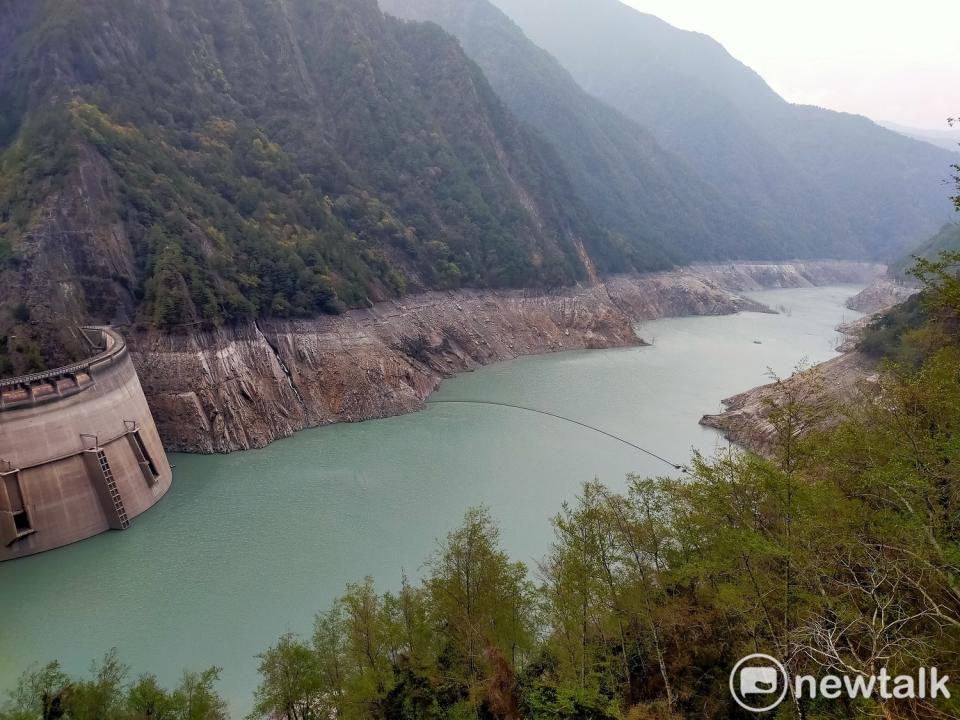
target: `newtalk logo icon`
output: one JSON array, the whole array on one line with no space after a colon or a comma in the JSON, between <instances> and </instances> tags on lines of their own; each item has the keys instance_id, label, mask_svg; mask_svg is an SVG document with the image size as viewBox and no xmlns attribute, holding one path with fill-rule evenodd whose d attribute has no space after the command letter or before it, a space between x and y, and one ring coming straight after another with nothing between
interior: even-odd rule
<instances>
[{"instance_id":1,"label":"newtalk logo icon","mask_svg":"<svg viewBox=\"0 0 960 720\"><path fill-rule=\"evenodd\" d=\"M916 675L903 675L891 676L884 668L875 676L853 675L825 675L818 679L809 675L800 675L790 678L782 664L770 655L756 653L743 658L733 667L729 682L731 695L741 707L751 712L762 713L778 707L786 698L792 686L793 694L800 699L826 698L835 699L845 696L850 698L903 699L950 699L949 676L940 674L937 668L920 668Z\"/></svg>"}]
</instances>

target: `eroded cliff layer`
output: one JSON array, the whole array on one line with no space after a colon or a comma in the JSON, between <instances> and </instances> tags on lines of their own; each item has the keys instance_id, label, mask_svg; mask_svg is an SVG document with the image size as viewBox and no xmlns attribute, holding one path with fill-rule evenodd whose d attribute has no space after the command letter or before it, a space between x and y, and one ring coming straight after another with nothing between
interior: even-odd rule
<instances>
[{"instance_id":1,"label":"eroded cliff layer","mask_svg":"<svg viewBox=\"0 0 960 720\"><path fill-rule=\"evenodd\" d=\"M919 286L886 276L876 279L862 291L847 301L848 308L864 313L869 316L886 310L904 301L920 291Z\"/></svg>"},{"instance_id":2,"label":"eroded cliff layer","mask_svg":"<svg viewBox=\"0 0 960 720\"><path fill-rule=\"evenodd\" d=\"M632 327L636 321L667 316L725 314L763 308L727 288L793 287L817 283L866 282L882 270L878 266L855 263L790 263L693 268L664 273L613 277L602 283L553 293L511 292L427 293L357 311L305 321L271 321L182 335L144 334L129 338L133 355L165 445L169 450L211 453L259 447L309 426L390 416L418 409L443 378L487 364L523 355L574 349L622 347L640 343Z\"/></svg>"}]
</instances>

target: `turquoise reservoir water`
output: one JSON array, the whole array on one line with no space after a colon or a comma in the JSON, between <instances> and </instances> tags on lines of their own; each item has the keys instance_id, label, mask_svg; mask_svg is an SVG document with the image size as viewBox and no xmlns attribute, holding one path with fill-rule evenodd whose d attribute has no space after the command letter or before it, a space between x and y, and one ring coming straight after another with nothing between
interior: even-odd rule
<instances>
[{"instance_id":1,"label":"turquoise reservoir water","mask_svg":"<svg viewBox=\"0 0 960 720\"><path fill-rule=\"evenodd\" d=\"M568 423L533 414L491 406L442 404L399 418L310 430L261 450L222 456L175 456L175 485L163 502L122 533L111 533L44 555L0 565L0 690L7 690L29 663L59 658L70 672L85 672L91 660L114 646L137 673L151 671L171 685L183 670L218 665L224 668L222 687L239 719L248 709L257 677L255 655L286 631L310 632L314 612L327 607L345 584L373 574L383 590L399 585L402 570L414 578L442 535L456 525L467 507L485 502L502 526L505 545L515 557L533 563L544 553L551 536L549 519L585 480L597 477L618 488L627 473L664 474L665 466L617 442ZM512 360L443 383L436 399L477 399L518 403L566 415L619 435L684 463L693 448L711 452L723 439L697 424L701 414L718 411L721 399L766 381L767 367L786 375L803 357L815 362L835 356L837 323L858 317L843 304L859 287L832 287L758 292L753 297L785 313L659 320L637 328L653 347L568 353Z\"/></svg>"}]
</instances>

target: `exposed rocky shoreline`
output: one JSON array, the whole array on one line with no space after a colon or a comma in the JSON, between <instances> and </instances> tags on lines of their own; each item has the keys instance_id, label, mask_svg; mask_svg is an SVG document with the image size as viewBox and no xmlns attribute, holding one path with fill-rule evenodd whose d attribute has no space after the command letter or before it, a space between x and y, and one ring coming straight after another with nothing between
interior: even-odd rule
<instances>
[{"instance_id":1,"label":"exposed rocky shoreline","mask_svg":"<svg viewBox=\"0 0 960 720\"><path fill-rule=\"evenodd\" d=\"M664 273L612 277L593 285L552 292L514 291L470 291L420 294L360 311L302 321L266 321L183 335L145 334L132 336L127 341L167 450L204 453L225 452L260 447L307 427L384 417L417 410L444 378L488 364L525 355L576 349L624 347L642 343L634 331L635 322L671 316L732 314L743 310L770 311L736 293L764 288L871 282L883 272L883 267L864 263L826 261L812 262L702 265Z\"/></svg>"},{"instance_id":2,"label":"exposed rocky shoreline","mask_svg":"<svg viewBox=\"0 0 960 720\"><path fill-rule=\"evenodd\" d=\"M723 400L724 413L702 416L700 425L720 430L726 439L739 446L763 455L771 454L775 439L775 429L769 418L770 403L782 400L786 392L793 392L795 397L801 397L815 409L823 409L827 418L833 415L826 406L854 396L864 383L874 379L875 363L859 352L851 351L783 380L783 386L774 383L757 387Z\"/></svg>"},{"instance_id":3,"label":"exposed rocky shoreline","mask_svg":"<svg viewBox=\"0 0 960 720\"><path fill-rule=\"evenodd\" d=\"M906 300L920 290L918 286L884 276L876 279L862 291L848 300L846 304L848 308L864 313L868 316L884 311Z\"/></svg>"},{"instance_id":4,"label":"exposed rocky shoreline","mask_svg":"<svg viewBox=\"0 0 960 720\"><path fill-rule=\"evenodd\" d=\"M860 336L868 324L876 315L905 300L919 290L915 287L884 277L877 278L862 291L847 301L847 307L865 313L864 317L837 327L846 338L838 349L844 354L820 364L783 381L782 386L775 383L757 387L723 400L724 412L717 414L703 416L699 424L722 431L726 439L740 446L761 454L767 454L772 450L775 434L774 428L768 419L770 403L780 401L786 392L793 392L797 397L806 389L809 393L808 401L812 404L824 406L850 399L863 388L863 384L876 381L876 362L855 350Z\"/></svg>"}]
</instances>

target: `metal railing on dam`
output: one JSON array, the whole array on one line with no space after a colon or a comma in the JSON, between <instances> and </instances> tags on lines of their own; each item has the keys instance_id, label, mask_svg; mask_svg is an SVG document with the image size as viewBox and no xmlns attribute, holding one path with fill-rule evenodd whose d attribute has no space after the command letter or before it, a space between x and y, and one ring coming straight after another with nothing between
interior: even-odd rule
<instances>
[{"instance_id":1,"label":"metal railing on dam","mask_svg":"<svg viewBox=\"0 0 960 720\"><path fill-rule=\"evenodd\" d=\"M126 530L131 520L154 505L170 488L172 473L124 339L119 333L107 327L88 327L81 330L94 349L90 357L68 365L0 381L0 561L21 557L72 543L110 529Z\"/></svg>"},{"instance_id":2,"label":"metal railing on dam","mask_svg":"<svg viewBox=\"0 0 960 720\"><path fill-rule=\"evenodd\" d=\"M83 360L53 369L0 380L0 412L8 408L11 403L14 408L33 402L46 402L49 398L47 393L39 394L29 391L39 384L53 382L52 388L56 395L63 395L64 389L55 382L64 379L76 379L81 376L92 377L91 371L105 364L114 362L127 353L126 343L122 336L110 328L97 326L80 328L86 339L93 344L90 335L98 335L103 350ZM23 396L19 391L27 391L27 397ZM84 389L78 385L75 389Z\"/></svg>"}]
</instances>

